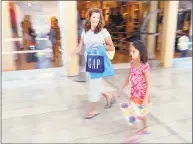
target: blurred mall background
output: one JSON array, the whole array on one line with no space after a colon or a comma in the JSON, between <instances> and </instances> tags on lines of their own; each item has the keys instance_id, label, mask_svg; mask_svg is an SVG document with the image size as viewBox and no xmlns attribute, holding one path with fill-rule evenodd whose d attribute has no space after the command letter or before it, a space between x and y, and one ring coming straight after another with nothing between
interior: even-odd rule
<instances>
[{"instance_id":1,"label":"blurred mall background","mask_svg":"<svg viewBox=\"0 0 193 144\"><path fill-rule=\"evenodd\" d=\"M171 67L173 58L192 57L192 1L155 1L139 2L111 1L95 0L97 1L2 1L2 50L2 71L11 71L35 69L41 69L57 67L62 67L66 62L67 64L68 76L73 76L78 74L81 66L84 66L84 61L81 56L68 59L68 54L72 52L76 48L84 23L86 11L90 8L95 7L102 8L106 23L106 27L111 34L116 48L116 53L114 59L111 61L115 64L120 63L127 63L129 60L129 45L134 39L144 38L145 41L148 48L149 59L159 61L161 66L166 67ZM63 56L60 50L61 48L63 51Z\"/></svg>"}]
</instances>

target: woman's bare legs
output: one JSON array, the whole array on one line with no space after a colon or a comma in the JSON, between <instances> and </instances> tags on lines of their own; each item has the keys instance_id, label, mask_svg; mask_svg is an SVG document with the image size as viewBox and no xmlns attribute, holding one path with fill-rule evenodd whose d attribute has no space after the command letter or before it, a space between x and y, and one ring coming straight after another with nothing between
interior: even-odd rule
<instances>
[{"instance_id":1,"label":"woman's bare legs","mask_svg":"<svg viewBox=\"0 0 193 144\"><path fill-rule=\"evenodd\" d=\"M110 108L114 101L113 97L111 97L113 96L107 93L108 92L103 92L102 94L106 100L107 104L106 103L105 108Z\"/></svg>"},{"instance_id":2,"label":"woman's bare legs","mask_svg":"<svg viewBox=\"0 0 193 144\"><path fill-rule=\"evenodd\" d=\"M85 118L88 119L92 118L98 115L99 113L97 111L97 102L91 102L91 111L87 114Z\"/></svg>"},{"instance_id":3,"label":"woman's bare legs","mask_svg":"<svg viewBox=\"0 0 193 144\"><path fill-rule=\"evenodd\" d=\"M100 101L101 91L102 91L100 86L99 86L101 83L101 79L90 79L89 82L89 96L88 98L91 105L91 109L89 113L88 113L86 117L90 117L88 118L95 116L96 113L98 113L97 110L97 102ZM97 86L99 87L96 87Z\"/></svg>"},{"instance_id":4,"label":"woman's bare legs","mask_svg":"<svg viewBox=\"0 0 193 144\"><path fill-rule=\"evenodd\" d=\"M91 102L91 112L89 113L96 113L97 111L97 102Z\"/></svg>"},{"instance_id":5,"label":"woman's bare legs","mask_svg":"<svg viewBox=\"0 0 193 144\"><path fill-rule=\"evenodd\" d=\"M105 100L106 98L107 103L108 103L112 96L105 92L104 93L103 91L102 96L104 96Z\"/></svg>"}]
</instances>

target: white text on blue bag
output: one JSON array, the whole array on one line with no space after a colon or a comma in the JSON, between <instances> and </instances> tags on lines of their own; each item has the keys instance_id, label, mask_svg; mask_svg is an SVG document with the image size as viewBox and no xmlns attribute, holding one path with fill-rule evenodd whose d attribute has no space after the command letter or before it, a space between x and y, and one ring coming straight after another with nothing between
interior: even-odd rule
<instances>
[{"instance_id":1,"label":"white text on blue bag","mask_svg":"<svg viewBox=\"0 0 193 144\"><path fill-rule=\"evenodd\" d=\"M89 58L88 61L88 66L91 70L91 68L94 69L99 69L99 67L101 63L100 59L93 59Z\"/></svg>"}]
</instances>

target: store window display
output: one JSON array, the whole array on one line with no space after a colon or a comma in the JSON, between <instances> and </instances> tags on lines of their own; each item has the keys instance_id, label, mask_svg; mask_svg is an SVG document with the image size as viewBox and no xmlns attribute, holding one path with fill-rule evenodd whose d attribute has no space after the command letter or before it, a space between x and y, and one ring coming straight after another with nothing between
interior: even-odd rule
<instances>
[{"instance_id":1,"label":"store window display","mask_svg":"<svg viewBox=\"0 0 193 144\"><path fill-rule=\"evenodd\" d=\"M25 14L24 19L21 23L21 26L23 30L23 42L24 50L36 50L36 32L34 28L33 29L33 25L30 18L30 15L26 15ZM29 53L25 54L25 62L31 63L32 62L37 62L37 60L36 53Z\"/></svg>"},{"instance_id":2,"label":"store window display","mask_svg":"<svg viewBox=\"0 0 193 144\"><path fill-rule=\"evenodd\" d=\"M189 47L189 42L190 40L188 35L186 31L185 30L183 36L180 37L178 41L178 49L180 52L181 53L180 56L182 58L187 56L187 54Z\"/></svg>"},{"instance_id":3,"label":"store window display","mask_svg":"<svg viewBox=\"0 0 193 144\"><path fill-rule=\"evenodd\" d=\"M190 26L191 14L191 10L189 9L185 10L187 9L179 9L178 14L178 18L177 29L180 30L189 30Z\"/></svg>"},{"instance_id":4,"label":"store window display","mask_svg":"<svg viewBox=\"0 0 193 144\"><path fill-rule=\"evenodd\" d=\"M61 64L57 64L57 60L59 61L60 54L59 50L60 44L60 29L57 23L50 26L51 16L55 16L59 17L59 11L58 2L34 1L11 1L5 2L6 18L8 15L8 21L2 22L9 27L10 35L6 36L6 41L10 42L9 50L16 52L13 56L14 70L22 70L41 69L61 66ZM50 41L48 34L50 31L51 29L51 33L54 33ZM52 42L55 50L52 55ZM51 60L53 55L55 60L54 62ZM33 52L30 50L37 50L37 52Z\"/></svg>"},{"instance_id":5,"label":"store window display","mask_svg":"<svg viewBox=\"0 0 193 144\"><path fill-rule=\"evenodd\" d=\"M175 51L176 53L180 53L178 54L179 56L177 57L186 57L191 56L192 50L190 47L192 47L192 37L190 33L191 33L191 15L192 9L188 8L190 7L186 8L186 7L184 8L180 5L179 7L177 21L177 30L176 34Z\"/></svg>"},{"instance_id":6,"label":"store window display","mask_svg":"<svg viewBox=\"0 0 193 144\"><path fill-rule=\"evenodd\" d=\"M86 13L85 10L82 10L80 13L80 32L79 30L80 34L83 32L84 28L85 21L86 17Z\"/></svg>"},{"instance_id":7,"label":"store window display","mask_svg":"<svg viewBox=\"0 0 193 144\"><path fill-rule=\"evenodd\" d=\"M192 9L189 2L188 3L188 6L184 6L184 2L185 4L187 1L181 1L178 6L176 31L175 41L174 48L174 58L188 57L192 55L189 53L192 53L190 47L192 47L191 40L191 18L191 13ZM160 1L159 4L160 13L158 15L158 33L159 33L157 41L157 48L156 52L157 58L159 61L160 52L162 48L162 42L163 44L162 37L164 28L163 25L165 6L164 7L165 2Z\"/></svg>"},{"instance_id":8,"label":"store window display","mask_svg":"<svg viewBox=\"0 0 193 144\"><path fill-rule=\"evenodd\" d=\"M23 38L23 48L24 50L28 50L28 48L30 44L30 39L29 32L31 20L31 16L29 15L24 15L24 18L22 22L21 23Z\"/></svg>"}]
</instances>

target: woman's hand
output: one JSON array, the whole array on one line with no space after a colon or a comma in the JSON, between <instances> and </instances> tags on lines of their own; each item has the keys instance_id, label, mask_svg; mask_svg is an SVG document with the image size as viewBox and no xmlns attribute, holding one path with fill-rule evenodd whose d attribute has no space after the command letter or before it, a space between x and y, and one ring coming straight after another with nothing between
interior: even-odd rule
<instances>
[{"instance_id":1,"label":"woman's hand","mask_svg":"<svg viewBox=\"0 0 193 144\"><path fill-rule=\"evenodd\" d=\"M83 46L83 39L81 37L80 42L77 47L75 51L72 53L71 52L71 57L76 56L74 55L79 55L81 53Z\"/></svg>"},{"instance_id":2,"label":"woman's hand","mask_svg":"<svg viewBox=\"0 0 193 144\"><path fill-rule=\"evenodd\" d=\"M75 51L71 53L71 57L75 56L80 54L80 47L78 46Z\"/></svg>"}]
</instances>

